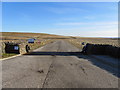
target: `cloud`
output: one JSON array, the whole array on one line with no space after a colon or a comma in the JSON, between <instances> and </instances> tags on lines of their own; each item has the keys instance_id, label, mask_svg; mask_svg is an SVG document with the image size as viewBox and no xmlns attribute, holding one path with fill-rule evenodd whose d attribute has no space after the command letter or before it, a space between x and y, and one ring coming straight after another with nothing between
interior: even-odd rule
<instances>
[{"instance_id":1,"label":"cloud","mask_svg":"<svg viewBox=\"0 0 120 90\"><path fill-rule=\"evenodd\" d=\"M64 26L68 26L71 25L69 26L73 25L71 26L82 25L86 23L74 22L68 22L66 23L58 23L55 25Z\"/></svg>"},{"instance_id":2,"label":"cloud","mask_svg":"<svg viewBox=\"0 0 120 90\"><path fill-rule=\"evenodd\" d=\"M96 29L92 30L91 29L90 27L89 30L87 30L84 28L85 29L80 30L82 29L57 29L53 30L53 33L51 29L51 31L52 33L57 34L58 34L57 31L61 31L59 33L59 35L72 36L88 37L118 37L118 30L114 29L110 30L111 29L102 29L104 30L99 29L95 30Z\"/></svg>"},{"instance_id":3,"label":"cloud","mask_svg":"<svg viewBox=\"0 0 120 90\"><path fill-rule=\"evenodd\" d=\"M69 36L74 36L89 37L118 37L118 22L95 22L91 23L93 22L89 23L91 22L86 23L78 22L69 22L65 23L57 23L58 26L61 26L61 29L57 29L53 31L55 32L56 31L60 31L60 32L59 34L68 36L71 35ZM65 26L68 26L66 29Z\"/></svg>"},{"instance_id":4,"label":"cloud","mask_svg":"<svg viewBox=\"0 0 120 90\"><path fill-rule=\"evenodd\" d=\"M76 13L81 12L89 12L87 10L75 7L58 7L60 8L56 7L57 8L53 7L48 7L48 9L47 10L54 13L59 14L64 14L73 13L78 12Z\"/></svg>"},{"instance_id":5,"label":"cloud","mask_svg":"<svg viewBox=\"0 0 120 90\"><path fill-rule=\"evenodd\" d=\"M84 34L84 32L82 36L85 36L94 37L92 36L97 37L118 37L118 30L101 30L97 31L98 30L94 31L89 31Z\"/></svg>"},{"instance_id":6,"label":"cloud","mask_svg":"<svg viewBox=\"0 0 120 90\"><path fill-rule=\"evenodd\" d=\"M83 18L90 20L96 19L95 18L95 16L86 16Z\"/></svg>"},{"instance_id":7,"label":"cloud","mask_svg":"<svg viewBox=\"0 0 120 90\"><path fill-rule=\"evenodd\" d=\"M86 23L82 22L65 22L61 23L57 23L54 25L65 26L71 25L69 26L73 25L71 26L82 25L95 25L93 26L97 25L101 25L99 26L104 25L117 25L119 23L117 22L84 22Z\"/></svg>"}]
</instances>

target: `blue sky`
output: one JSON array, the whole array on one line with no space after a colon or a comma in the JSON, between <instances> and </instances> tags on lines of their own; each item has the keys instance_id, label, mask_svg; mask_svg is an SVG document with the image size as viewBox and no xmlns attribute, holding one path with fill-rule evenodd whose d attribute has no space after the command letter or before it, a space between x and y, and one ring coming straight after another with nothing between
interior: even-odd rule
<instances>
[{"instance_id":1,"label":"blue sky","mask_svg":"<svg viewBox=\"0 0 120 90\"><path fill-rule=\"evenodd\" d=\"M92 37L117 37L118 35L118 3L116 2L71 2L26 2L3 2L2 7L2 20L3 32L26 32L45 33L72 36Z\"/></svg>"}]
</instances>

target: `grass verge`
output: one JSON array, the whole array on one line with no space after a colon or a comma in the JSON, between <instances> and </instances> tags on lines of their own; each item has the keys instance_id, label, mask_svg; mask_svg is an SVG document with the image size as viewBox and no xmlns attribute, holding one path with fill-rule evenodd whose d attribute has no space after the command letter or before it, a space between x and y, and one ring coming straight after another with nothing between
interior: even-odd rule
<instances>
[{"instance_id":1,"label":"grass verge","mask_svg":"<svg viewBox=\"0 0 120 90\"><path fill-rule=\"evenodd\" d=\"M16 55L17 55L19 54L11 53L2 53L2 57L0 57L0 59L6 58L9 57Z\"/></svg>"},{"instance_id":2,"label":"grass verge","mask_svg":"<svg viewBox=\"0 0 120 90\"><path fill-rule=\"evenodd\" d=\"M36 42L32 44L27 44L30 46L31 50L29 51L32 51L43 46L52 42L54 42L54 40L43 40L45 41L40 42L42 43ZM1 57L0 58L1 59L13 56L17 55L19 54L11 53L2 53Z\"/></svg>"}]
</instances>

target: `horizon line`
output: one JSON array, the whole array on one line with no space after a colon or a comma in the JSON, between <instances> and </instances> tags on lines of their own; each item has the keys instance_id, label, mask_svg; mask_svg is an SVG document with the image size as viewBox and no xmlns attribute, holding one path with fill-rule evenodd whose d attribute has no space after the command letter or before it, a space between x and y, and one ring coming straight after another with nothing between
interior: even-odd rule
<instances>
[{"instance_id":1,"label":"horizon line","mask_svg":"<svg viewBox=\"0 0 120 90\"><path fill-rule=\"evenodd\" d=\"M98 37L94 36L75 36L71 35L67 37L79 37L83 38L81 37L86 38L120 38L120 36L113 37L109 37L105 36L107 37L103 36L99 37L101 36ZM44 33L40 32L42 33L38 32L40 33L34 32L8 32L9 33L28 33L41 34L48 34L53 35L64 36L68 36L66 35L61 35L49 33ZM4 33L5 31L4 32L0 32L0 33ZM7 32L6 32L6 33L7 33Z\"/></svg>"}]
</instances>

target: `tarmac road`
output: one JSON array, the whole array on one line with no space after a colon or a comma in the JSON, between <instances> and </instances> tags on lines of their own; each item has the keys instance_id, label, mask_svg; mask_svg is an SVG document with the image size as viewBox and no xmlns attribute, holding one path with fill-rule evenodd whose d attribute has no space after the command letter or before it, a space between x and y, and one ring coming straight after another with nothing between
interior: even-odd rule
<instances>
[{"instance_id":1,"label":"tarmac road","mask_svg":"<svg viewBox=\"0 0 120 90\"><path fill-rule=\"evenodd\" d=\"M39 48L35 50L31 53L17 57L2 61L2 87L5 88L118 88L118 78L110 73L92 64L88 59L92 59L91 58L86 56L79 53L80 50L67 42L60 40L55 42L54 42L47 45L41 48Z\"/></svg>"}]
</instances>

